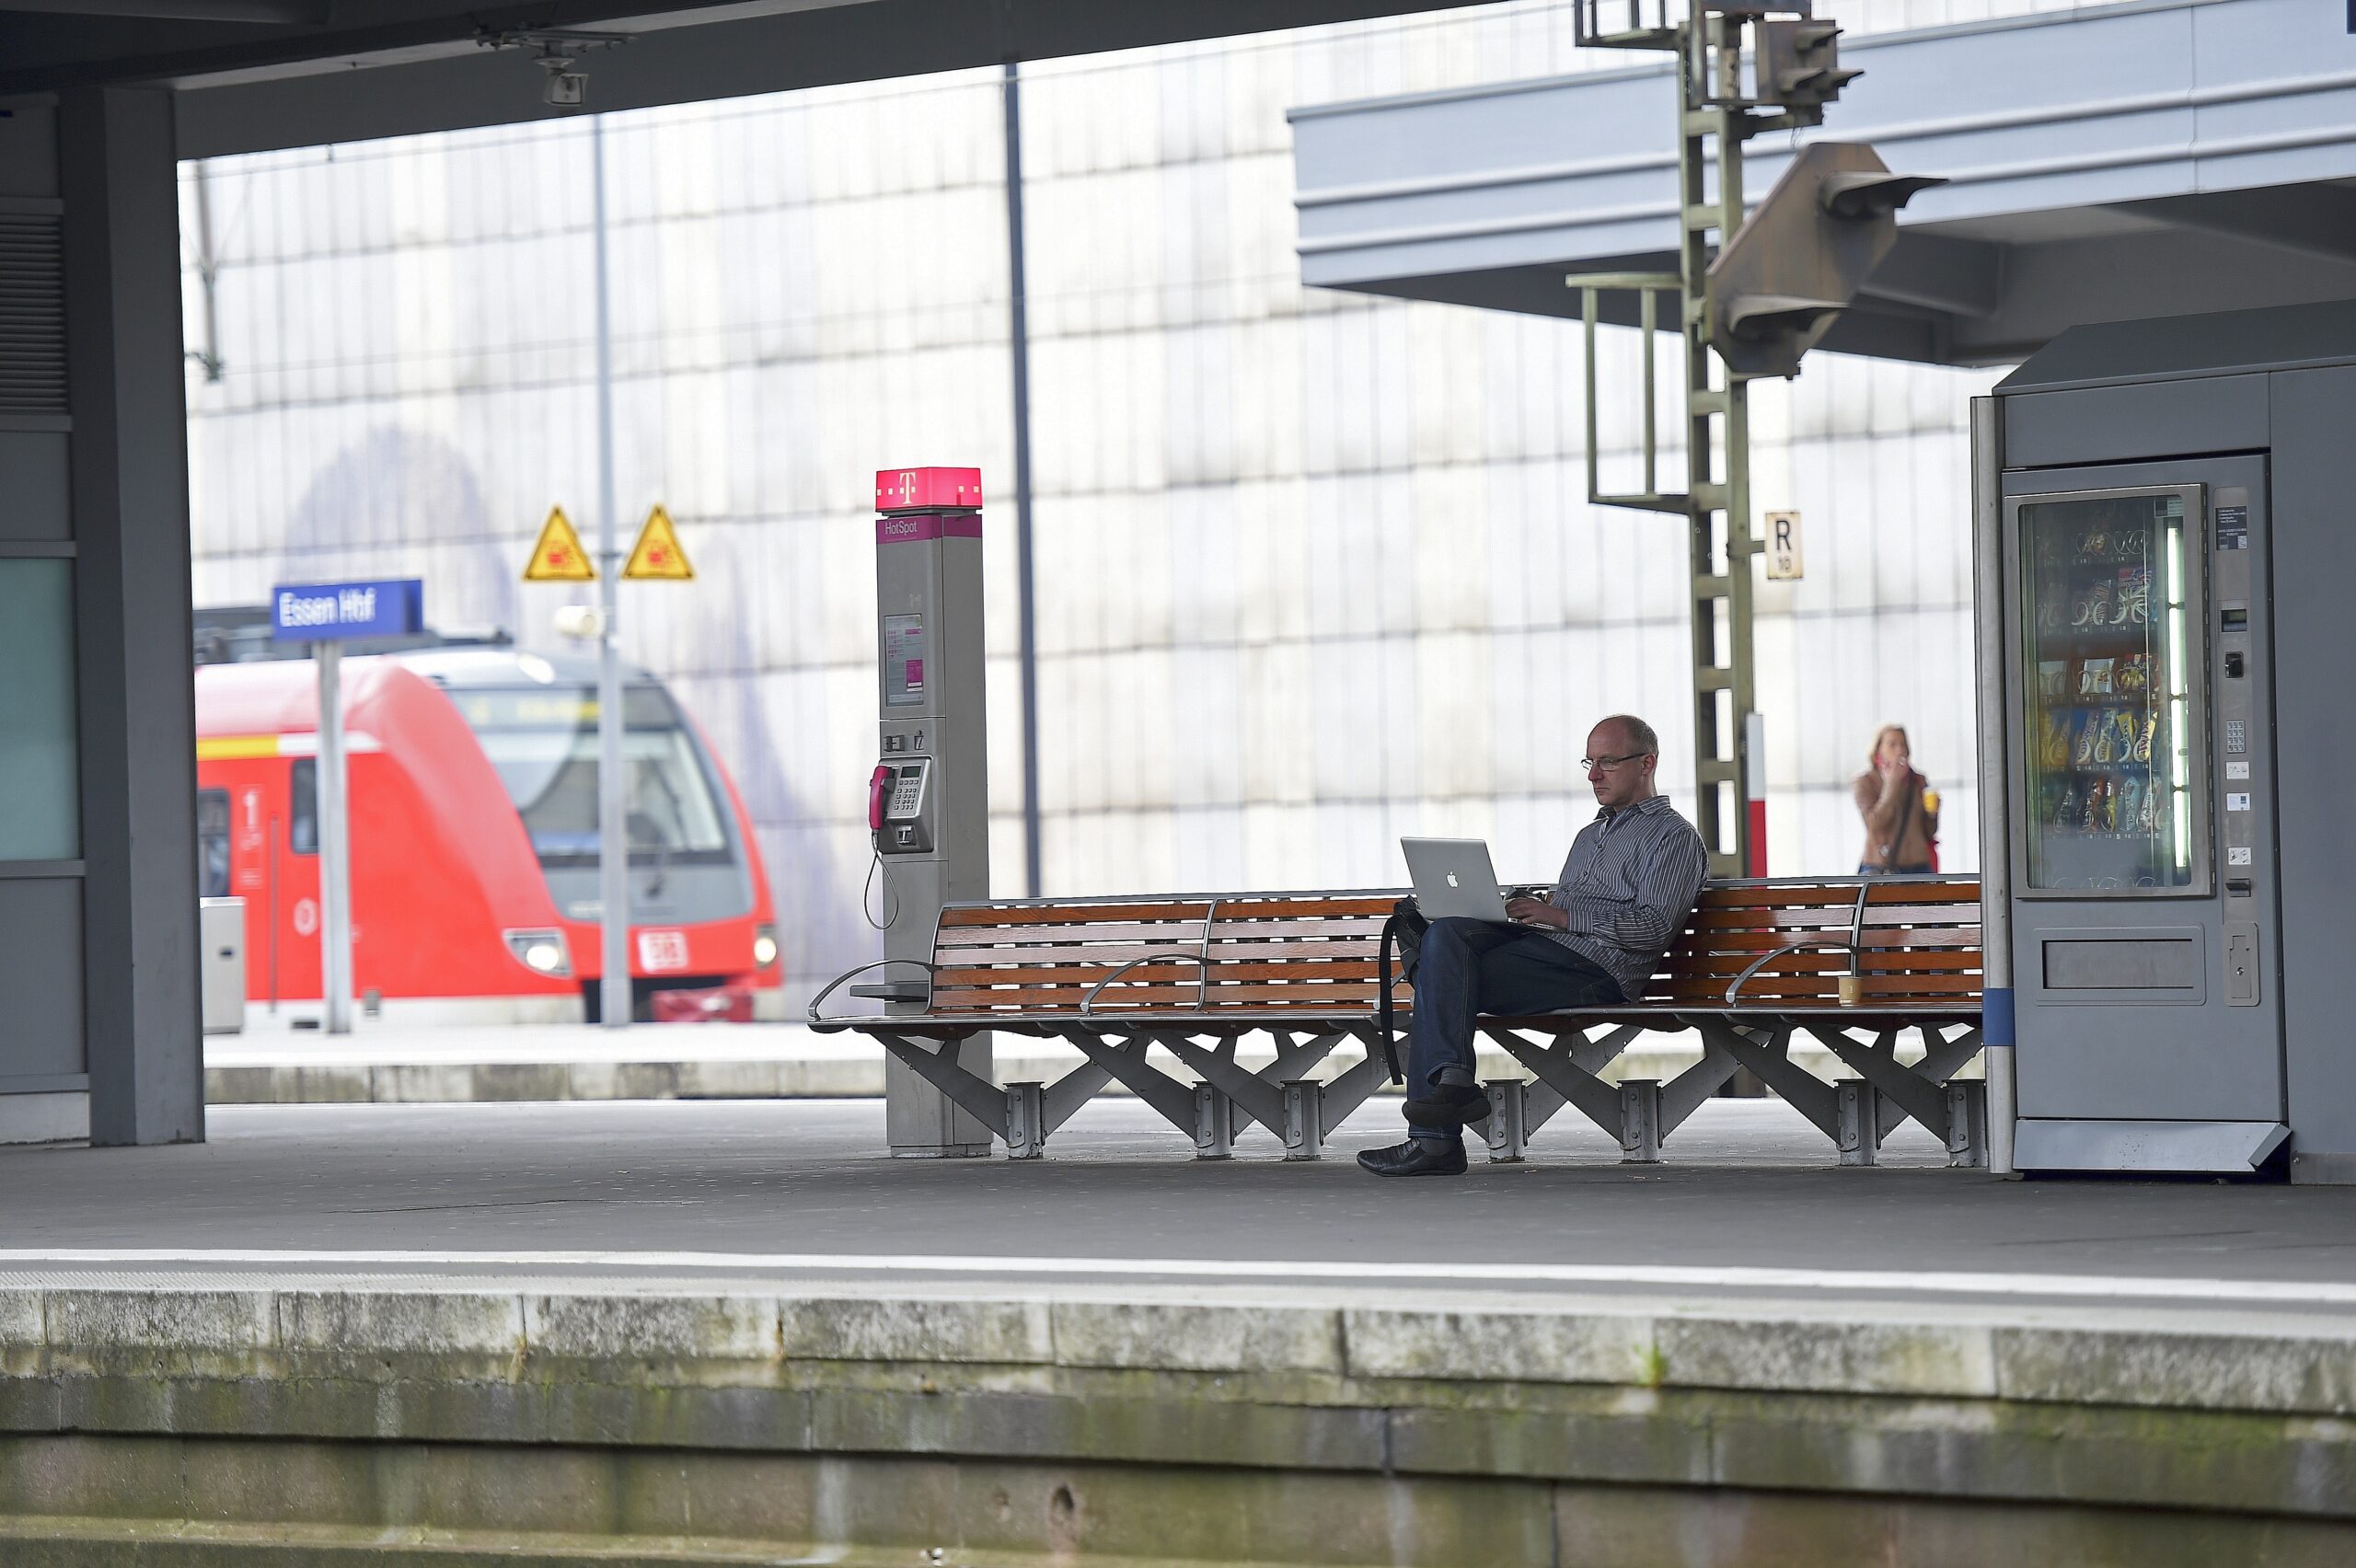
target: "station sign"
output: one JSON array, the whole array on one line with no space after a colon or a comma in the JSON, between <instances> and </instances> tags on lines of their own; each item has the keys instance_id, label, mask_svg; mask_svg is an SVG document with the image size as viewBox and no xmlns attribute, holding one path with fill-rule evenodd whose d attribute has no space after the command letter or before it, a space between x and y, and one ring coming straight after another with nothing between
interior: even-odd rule
<instances>
[{"instance_id":1,"label":"station sign","mask_svg":"<svg viewBox=\"0 0 2356 1568\"><path fill-rule=\"evenodd\" d=\"M422 579L402 579L274 586L271 597L271 635L274 641L318 642L416 635L423 631Z\"/></svg>"}]
</instances>

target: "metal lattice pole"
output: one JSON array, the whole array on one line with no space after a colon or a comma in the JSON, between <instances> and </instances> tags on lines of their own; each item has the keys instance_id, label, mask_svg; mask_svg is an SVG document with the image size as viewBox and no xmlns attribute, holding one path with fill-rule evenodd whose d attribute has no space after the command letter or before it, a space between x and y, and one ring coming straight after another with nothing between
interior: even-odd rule
<instances>
[{"instance_id":1,"label":"metal lattice pole","mask_svg":"<svg viewBox=\"0 0 2356 1568\"><path fill-rule=\"evenodd\" d=\"M1710 74L1738 61L1739 23L1702 11L1683 24L1679 52L1680 275L1685 366L1691 637L1697 817L1714 877L1743 876L1752 863L1747 777L1740 748L1755 702L1750 557L1756 548L1750 524L1747 386L1730 374L1715 385L1705 282L1715 236L1721 246L1743 223L1742 133L1723 99L1733 98ZM1717 151L1718 179L1714 200L1707 175L1713 142Z\"/></svg>"}]
</instances>

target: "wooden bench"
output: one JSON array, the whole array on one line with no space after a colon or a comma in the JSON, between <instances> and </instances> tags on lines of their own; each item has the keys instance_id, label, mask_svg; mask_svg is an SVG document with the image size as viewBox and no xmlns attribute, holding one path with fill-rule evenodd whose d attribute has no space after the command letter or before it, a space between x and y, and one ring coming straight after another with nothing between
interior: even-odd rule
<instances>
[{"instance_id":1,"label":"wooden bench","mask_svg":"<svg viewBox=\"0 0 2356 1568\"><path fill-rule=\"evenodd\" d=\"M1198 1158L1228 1158L1240 1118L1275 1132L1289 1159L1318 1159L1326 1135L1391 1077L1378 1003L1380 932L1399 894L1381 892L994 902L952 905L941 917L929 962L884 961L888 982L853 991L900 1000L887 1015L827 1019L823 1003L860 970L837 978L810 1005L814 1028L868 1033L981 1122L1017 1158L1033 1158L1077 1108L1115 1081L1194 1139ZM1911 1116L1945 1139L1952 1165L1985 1164L1985 1113L1978 1084L1956 1079L1980 1048L1981 957L1977 881L1955 878L1842 879L1708 883L1642 1002L1521 1018L1483 1017L1477 1028L1532 1075L1489 1083L1491 1159L1520 1160L1530 1136L1567 1104L1615 1136L1627 1160L1657 1161L1664 1139L1744 1068L1826 1133L1845 1164L1873 1164L1884 1136ZM1086 1060L1057 1082L996 1085L961 1062L963 1045L985 1031L1065 1040ZM1670 1080L1607 1083L1598 1075L1644 1032L1692 1031L1702 1038L1703 1058ZM1790 1056L1791 1042L1805 1033L1858 1076L1830 1085ZM1241 1040L1257 1034L1274 1043L1275 1061L1254 1071L1237 1059ZM1322 1083L1309 1075L1347 1043L1360 1059ZM1393 1009L1403 1030L1413 992L1394 981ZM1920 1057L1900 1063L1900 1040L1919 1036ZM1158 1049L1192 1076L1179 1078L1149 1054Z\"/></svg>"}]
</instances>

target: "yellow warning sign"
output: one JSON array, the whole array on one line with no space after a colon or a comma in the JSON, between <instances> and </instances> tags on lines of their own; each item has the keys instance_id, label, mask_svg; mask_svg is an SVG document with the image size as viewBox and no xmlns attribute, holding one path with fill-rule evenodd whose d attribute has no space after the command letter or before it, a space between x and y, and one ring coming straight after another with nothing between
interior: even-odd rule
<instances>
[{"instance_id":1,"label":"yellow warning sign","mask_svg":"<svg viewBox=\"0 0 2356 1568\"><path fill-rule=\"evenodd\" d=\"M695 574L681 547L673 523L664 508L659 504L653 509L634 546L621 576L627 579L641 580L656 579L691 581Z\"/></svg>"},{"instance_id":2,"label":"yellow warning sign","mask_svg":"<svg viewBox=\"0 0 2356 1568\"><path fill-rule=\"evenodd\" d=\"M597 573L579 537L560 507L553 507L537 538L524 574L524 581L594 582Z\"/></svg>"}]
</instances>

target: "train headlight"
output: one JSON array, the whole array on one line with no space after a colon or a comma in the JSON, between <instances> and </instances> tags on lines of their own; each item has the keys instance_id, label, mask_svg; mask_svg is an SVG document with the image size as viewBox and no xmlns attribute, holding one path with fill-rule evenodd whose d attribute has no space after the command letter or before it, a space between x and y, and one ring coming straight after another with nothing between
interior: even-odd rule
<instances>
[{"instance_id":1,"label":"train headlight","mask_svg":"<svg viewBox=\"0 0 2356 1568\"><path fill-rule=\"evenodd\" d=\"M520 963L538 974L554 978L567 977L572 972L569 949L564 934L560 930L548 929L507 930L502 934L510 952Z\"/></svg>"},{"instance_id":2,"label":"train headlight","mask_svg":"<svg viewBox=\"0 0 2356 1568\"><path fill-rule=\"evenodd\" d=\"M775 926L766 924L756 927L753 945L753 953L756 968L767 969L773 966L778 961L780 951Z\"/></svg>"}]
</instances>

